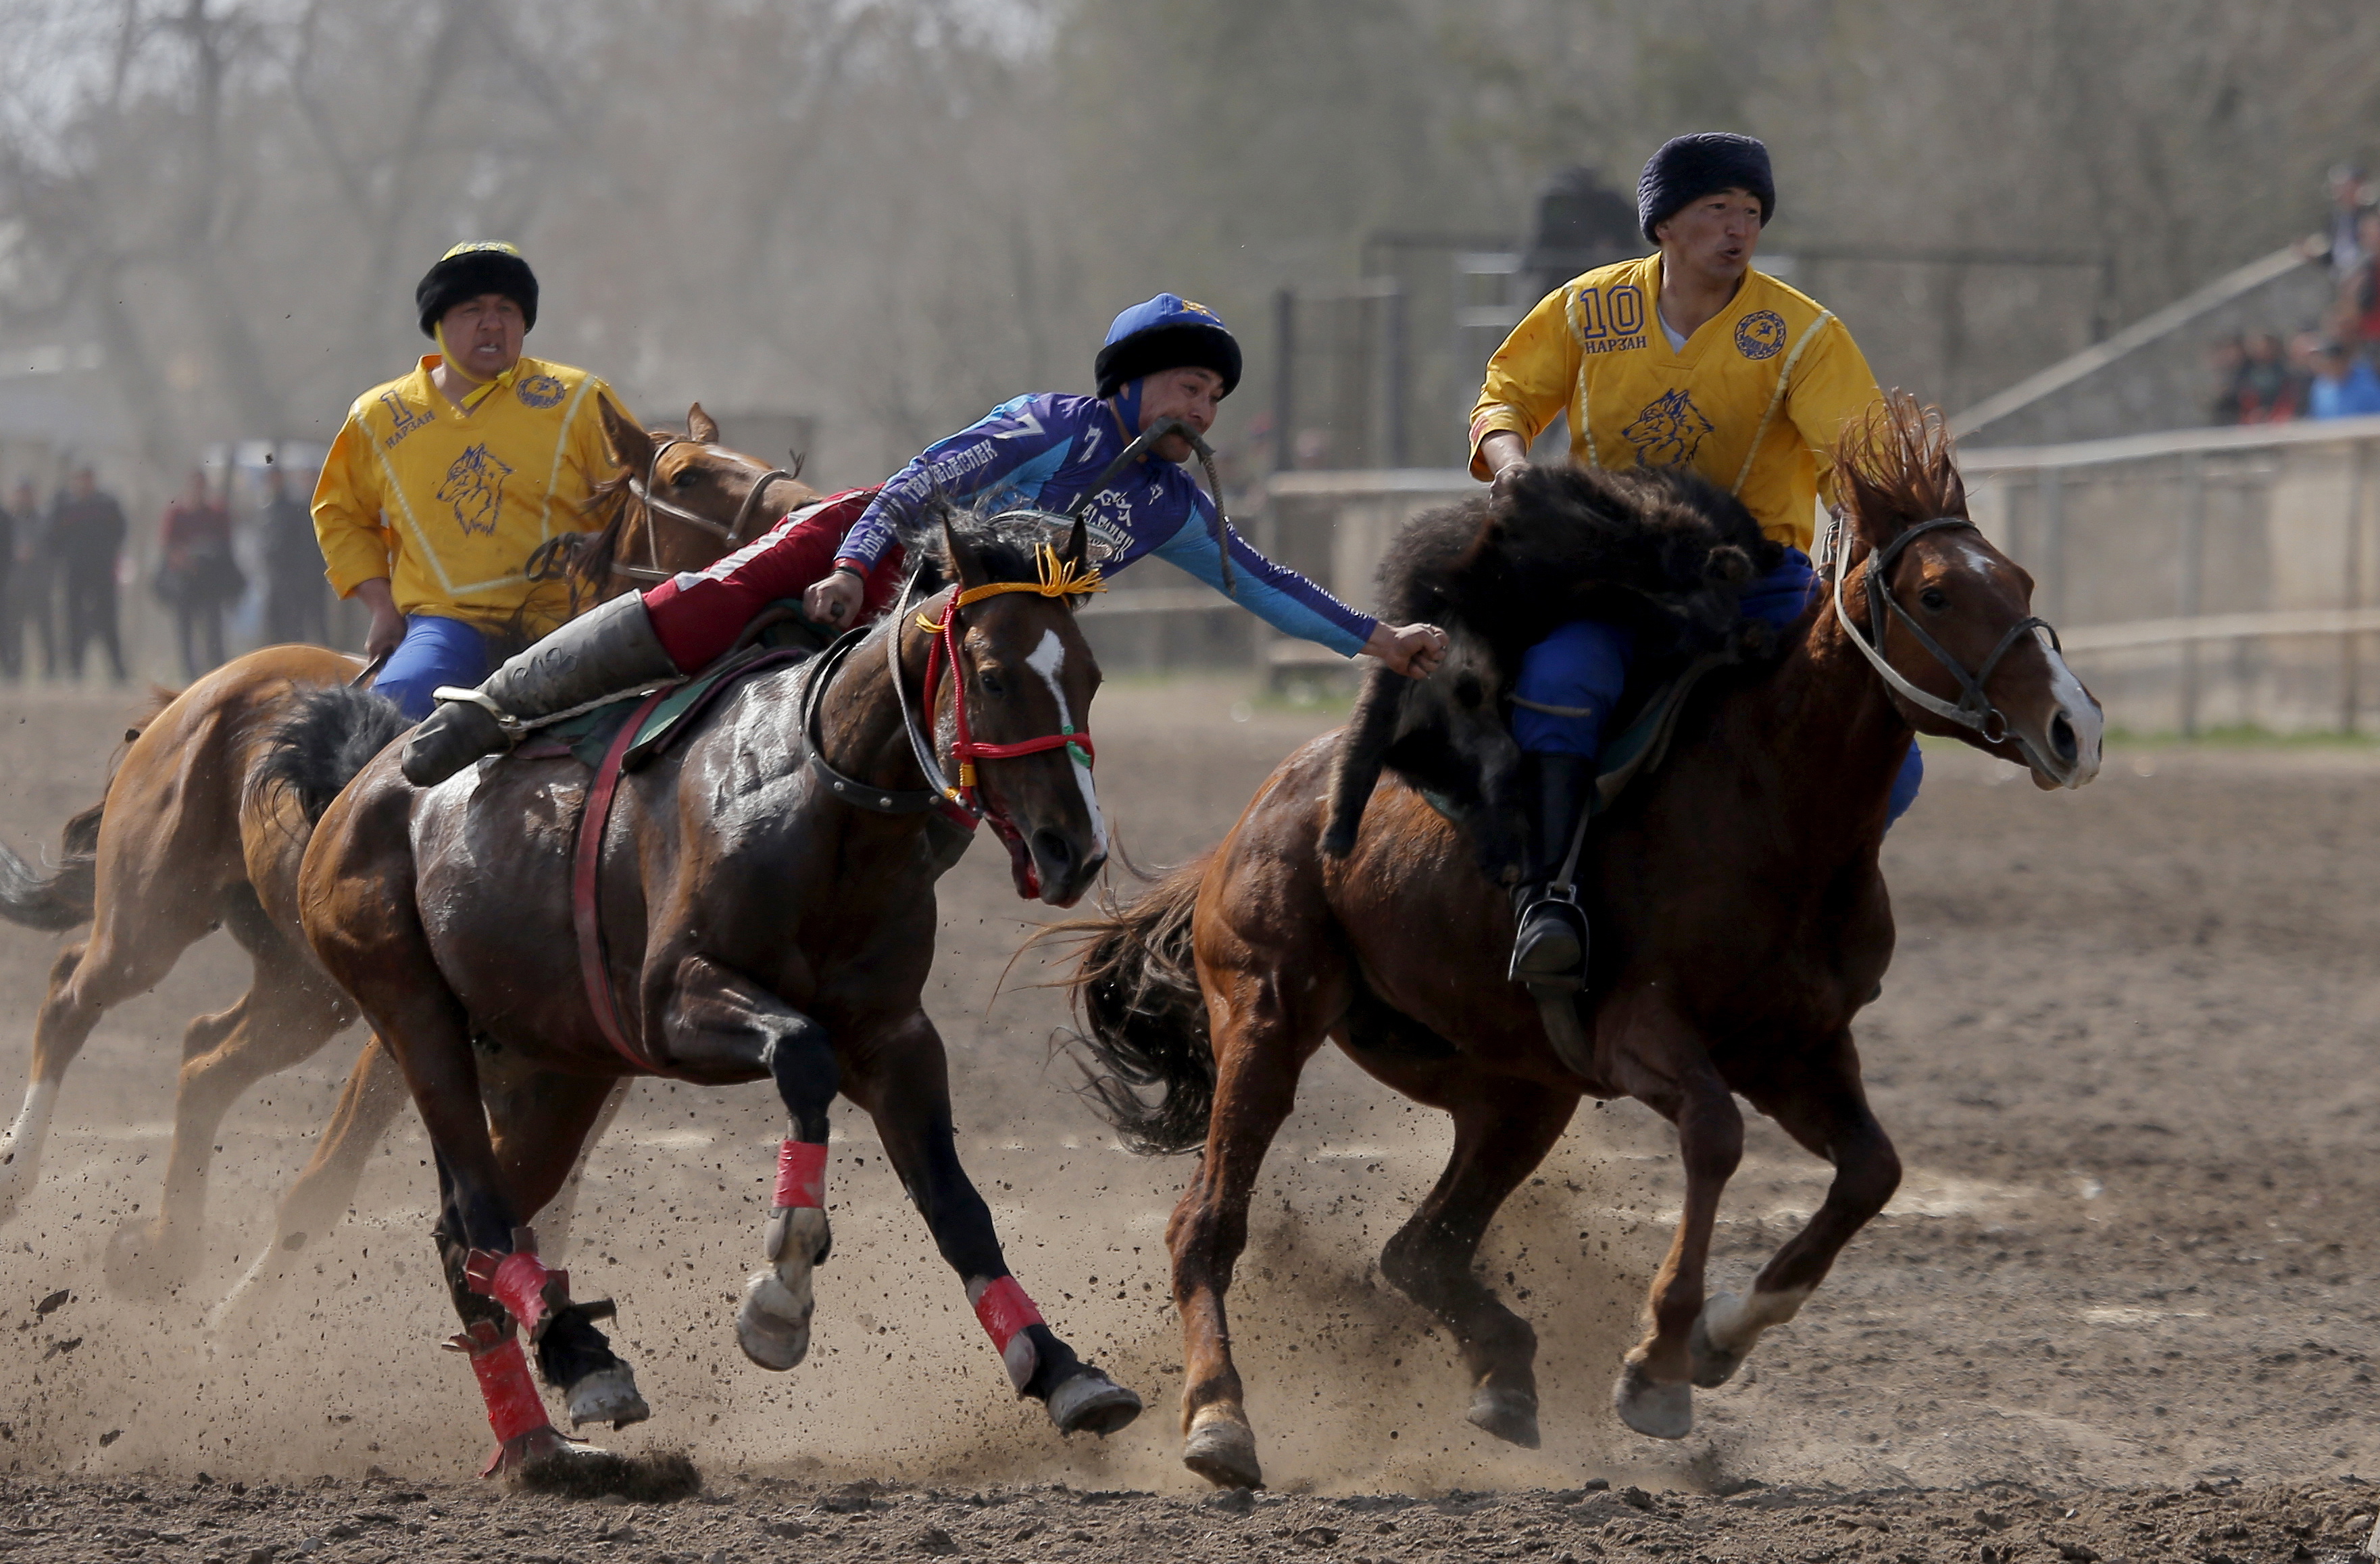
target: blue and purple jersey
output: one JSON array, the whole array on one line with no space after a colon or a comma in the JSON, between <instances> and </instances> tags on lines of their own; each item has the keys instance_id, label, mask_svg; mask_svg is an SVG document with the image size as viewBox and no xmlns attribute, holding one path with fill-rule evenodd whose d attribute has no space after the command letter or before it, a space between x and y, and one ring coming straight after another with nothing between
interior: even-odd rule
<instances>
[{"instance_id":1,"label":"blue and purple jersey","mask_svg":"<svg viewBox=\"0 0 2380 1564\"><path fill-rule=\"evenodd\" d=\"M837 557L865 568L874 566L896 539L893 519L908 519L938 495L991 510L1021 507L1060 513L1098 483L1127 443L1114 414L1096 397L1041 393L1014 398L968 428L929 447L890 480L845 539ZM1150 458L1118 476L1087 503L1082 513L1090 535L1111 551L1101 568L1111 575L1152 553L1220 591L1223 584L1213 501L1178 464ZM1366 644L1376 624L1297 572L1266 558L1226 527L1232 570L1231 596L1277 629L1353 657Z\"/></svg>"}]
</instances>

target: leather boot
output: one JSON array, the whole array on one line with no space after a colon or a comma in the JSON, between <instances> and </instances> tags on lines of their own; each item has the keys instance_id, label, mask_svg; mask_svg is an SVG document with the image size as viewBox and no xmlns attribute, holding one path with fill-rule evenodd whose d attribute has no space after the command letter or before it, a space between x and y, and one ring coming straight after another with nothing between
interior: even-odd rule
<instances>
[{"instance_id":1,"label":"leather boot","mask_svg":"<svg viewBox=\"0 0 2380 1564\"><path fill-rule=\"evenodd\" d=\"M504 664L467 698L443 698L434 712L411 731L401 755L402 773L418 787L433 786L482 757L509 750L522 735L519 724L678 675L679 670L655 636L640 595L629 592L564 625Z\"/></svg>"},{"instance_id":2,"label":"leather boot","mask_svg":"<svg viewBox=\"0 0 2380 1564\"><path fill-rule=\"evenodd\" d=\"M1530 878L1514 891L1517 929L1508 974L1513 983L1574 992L1584 985L1588 941L1587 921L1575 899L1558 895L1553 888L1590 796L1598 765L1594 758L1562 754L1525 755L1521 780L1527 796L1533 861Z\"/></svg>"}]
</instances>

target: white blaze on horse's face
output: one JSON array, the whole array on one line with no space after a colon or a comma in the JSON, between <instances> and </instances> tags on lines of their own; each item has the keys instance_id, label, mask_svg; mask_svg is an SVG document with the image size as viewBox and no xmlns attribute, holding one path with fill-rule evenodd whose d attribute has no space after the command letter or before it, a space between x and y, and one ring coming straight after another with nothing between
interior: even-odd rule
<instances>
[{"instance_id":1,"label":"white blaze on horse's face","mask_svg":"<svg viewBox=\"0 0 2380 1564\"><path fill-rule=\"evenodd\" d=\"M1065 647L1055 629L1046 630L1042 641L1025 661L1049 684L1063 730L1072 731L1079 728L1072 714L1060 678L1064 664ZM1103 858L1108 850L1108 838L1090 768L1073 757L1070 750L1068 757L1088 816L1092 831L1094 858Z\"/></svg>"},{"instance_id":2,"label":"white blaze on horse's face","mask_svg":"<svg viewBox=\"0 0 2380 1564\"><path fill-rule=\"evenodd\" d=\"M2080 788L2095 778L2100 767L2104 724L2103 709L2077 678L2058 650L2045 643L2043 649L2050 666L2050 696L2071 727L2076 752L2074 761L2058 785L2070 789Z\"/></svg>"}]
</instances>

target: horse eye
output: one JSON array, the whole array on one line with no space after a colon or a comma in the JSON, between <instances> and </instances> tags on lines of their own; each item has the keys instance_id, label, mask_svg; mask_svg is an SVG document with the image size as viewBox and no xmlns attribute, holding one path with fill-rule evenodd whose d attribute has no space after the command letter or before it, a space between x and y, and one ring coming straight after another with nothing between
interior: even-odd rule
<instances>
[{"instance_id":1,"label":"horse eye","mask_svg":"<svg viewBox=\"0 0 2380 1564\"><path fill-rule=\"evenodd\" d=\"M1939 611L1948 605L1948 597L1939 588L1927 587L1920 594L1920 602L1930 610Z\"/></svg>"},{"instance_id":2,"label":"horse eye","mask_svg":"<svg viewBox=\"0 0 2380 1564\"><path fill-rule=\"evenodd\" d=\"M978 683L987 696L999 697L1004 694L1004 687L996 673L989 669L980 669L978 674Z\"/></svg>"},{"instance_id":3,"label":"horse eye","mask_svg":"<svg viewBox=\"0 0 2380 1564\"><path fill-rule=\"evenodd\" d=\"M683 489L694 486L699 481L699 473L695 468L687 467L680 470L671 480L673 487Z\"/></svg>"}]
</instances>

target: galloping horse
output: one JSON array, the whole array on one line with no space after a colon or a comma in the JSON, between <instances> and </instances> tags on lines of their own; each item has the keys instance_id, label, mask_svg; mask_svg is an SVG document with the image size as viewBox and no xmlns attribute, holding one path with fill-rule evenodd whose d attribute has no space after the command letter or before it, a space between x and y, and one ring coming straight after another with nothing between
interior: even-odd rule
<instances>
[{"instance_id":1,"label":"galloping horse","mask_svg":"<svg viewBox=\"0 0 2380 1564\"><path fill-rule=\"evenodd\" d=\"M631 1375L557 1274L544 1270L525 1224L554 1192L616 1079L648 1073L710 1084L772 1080L792 1119L764 1251L736 1320L740 1345L763 1368L789 1370L808 1352L813 1270L830 1249L823 1191L829 1107L839 1090L871 1116L892 1164L1022 1393L1040 1399L1062 1432L1121 1428L1142 1404L1054 1335L1008 1270L987 1207L955 1154L945 1054L920 1001L936 936L934 881L947 862L949 816L989 819L1009 847L1018 891L1061 906L1077 900L1107 856L1085 723L1099 673L1072 616L1075 597L1098 586L1079 518L1059 549L1044 517L1020 516L943 519L939 535L905 540L939 588L922 614L895 613L808 661L746 678L698 718L690 738L619 780L614 814L587 801L610 785L572 763L517 756L417 790L383 751L322 813L300 874L299 900L307 938L399 1061L434 1147L442 1203L435 1236L499 1441L493 1468L560 1448L512 1332L527 1329L575 1424L646 1416ZM476 1042L536 1072L523 1115L491 1140Z\"/></svg>"},{"instance_id":2,"label":"galloping horse","mask_svg":"<svg viewBox=\"0 0 2380 1564\"><path fill-rule=\"evenodd\" d=\"M1134 905L1067 926L1089 937L1074 994L1111 1120L1140 1149L1205 1151L1167 1230L1185 1339L1184 1462L1220 1485L1261 1484L1223 1308L1261 1158L1291 1108L1301 1068L1328 1036L1373 1077L1454 1118L1455 1149L1436 1186L1382 1252L1382 1274L1449 1328L1475 1387L1468 1421L1504 1440L1536 1446L1536 1333L1471 1272L1487 1224L1566 1129L1581 1095L1637 1098L1676 1124L1686 1184L1682 1218L1648 1294L1648 1332L1627 1355L1613 1396L1620 1418L1641 1434L1676 1439L1691 1430L1693 1387L1724 1384L1765 1329L1791 1318L1900 1179L1896 1153L1864 1101L1851 1021L1876 992L1892 950L1893 924L1878 862L1889 787L1915 727L2027 766L2041 788L2082 786L2098 769L2101 715L2028 607L2032 581L1974 529L1939 417L1898 396L1840 453L1852 532L1833 574L1834 597L1806 613L1773 667L1714 673L1682 719L1664 770L1622 796L1594 829L1580 889L1597 935L1579 1049L1566 1061L1525 991L1505 979L1512 914L1455 827L1401 779L1380 785L1344 858L1324 852L1337 734L1318 739L1281 764L1216 850L1164 878ZM1739 1094L1837 1170L1821 1209L1761 1270L1748 1296L1705 1299L1704 1272L1718 1201L1742 1154Z\"/></svg>"},{"instance_id":3,"label":"galloping horse","mask_svg":"<svg viewBox=\"0 0 2380 1564\"><path fill-rule=\"evenodd\" d=\"M136 729L101 802L66 826L64 863L45 878L0 847L0 918L46 930L92 923L89 938L61 950L35 1026L30 1088L14 1126L0 1142L0 1222L32 1188L62 1079L103 1012L160 983L188 946L217 926L227 926L254 962L249 990L226 1010L192 1020L184 1040L163 1197L152 1218L127 1220L109 1243L106 1272L119 1291L164 1289L185 1280L197 1259L211 1153L223 1115L258 1081L310 1058L357 1011L314 963L297 929L295 885L310 825L282 792L252 785L279 725L303 692L356 679L363 660L319 647L283 644L245 654L198 680ZM718 427L696 404L685 437L647 434L605 401L600 409L620 476L601 488L599 532L562 535L581 545L571 564L574 602L594 602L657 573L700 568L815 493L780 471L716 445ZM284 1200L260 1269L334 1225L346 1208L370 1153L403 1101L395 1069L376 1043L367 1042L311 1162Z\"/></svg>"}]
</instances>

